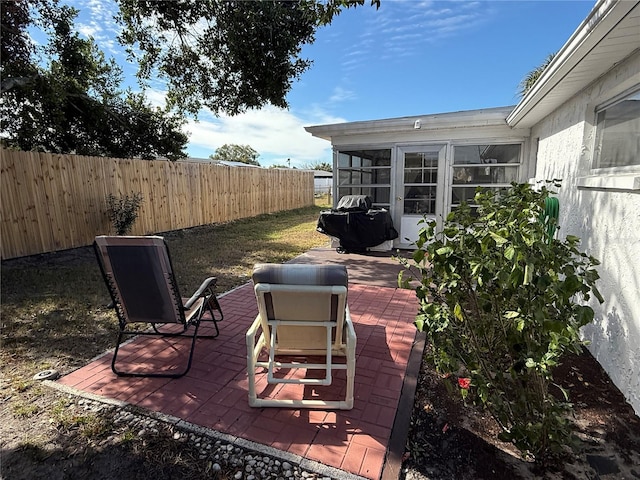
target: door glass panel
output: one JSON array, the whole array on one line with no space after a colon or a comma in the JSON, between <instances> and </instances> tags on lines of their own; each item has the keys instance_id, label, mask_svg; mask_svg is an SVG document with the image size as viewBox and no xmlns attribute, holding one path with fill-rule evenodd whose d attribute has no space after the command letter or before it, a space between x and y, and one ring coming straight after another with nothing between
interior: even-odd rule
<instances>
[{"instance_id":1,"label":"door glass panel","mask_svg":"<svg viewBox=\"0 0 640 480\"><path fill-rule=\"evenodd\" d=\"M405 186L404 214L435 214L436 196L436 185L432 186Z\"/></svg>"},{"instance_id":2,"label":"door glass panel","mask_svg":"<svg viewBox=\"0 0 640 480\"><path fill-rule=\"evenodd\" d=\"M438 168L438 160L439 152L428 152L404 153L404 205L403 210L404 214L417 214L419 215L436 213L436 199Z\"/></svg>"}]
</instances>

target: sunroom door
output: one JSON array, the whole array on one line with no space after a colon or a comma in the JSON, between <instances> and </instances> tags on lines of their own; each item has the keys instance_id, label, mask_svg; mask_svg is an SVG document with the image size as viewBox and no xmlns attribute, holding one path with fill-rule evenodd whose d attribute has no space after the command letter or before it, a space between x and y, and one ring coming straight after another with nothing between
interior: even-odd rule
<instances>
[{"instance_id":1,"label":"sunroom door","mask_svg":"<svg viewBox=\"0 0 640 480\"><path fill-rule=\"evenodd\" d=\"M399 147L398 152L396 195L394 205L394 222L399 233L395 246L401 248L415 248L414 242L418 239L419 230L425 225L419 222L425 218L429 221L442 219L444 208L445 145L429 145L425 146Z\"/></svg>"}]
</instances>

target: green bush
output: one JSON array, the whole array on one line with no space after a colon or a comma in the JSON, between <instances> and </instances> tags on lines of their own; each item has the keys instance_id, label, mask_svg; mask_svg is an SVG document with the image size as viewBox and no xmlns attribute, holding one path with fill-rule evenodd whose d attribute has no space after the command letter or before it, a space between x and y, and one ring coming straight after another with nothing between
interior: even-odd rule
<instances>
[{"instance_id":1,"label":"green bush","mask_svg":"<svg viewBox=\"0 0 640 480\"><path fill-rule=\"evenodd\" d=\"M135 221L138 215L139 209L143 200L142 193L136 192L129 195L125 195L118 197L111 194L107 194L107 210L109 218L115 230L117 235L126 235L130 232Z\"/></svg>"},{"instance_id":2,"label":"green bush","mask_svg":"<svg viewBox=\"0 0 640 480\"><path fill-rule=\"evenodd\" d=\"M450 213L440 231L432 221L421 229L412 260L403 261L405 268L398 279L401 286L411 289L409 272L420 281L415 290L421 306L415 322L419 330L426 332L432 347L430 356L439 372L457 375L461 394L488 409L502 429L499 439L513 442L523 455L543 464L570 443L572 428L567 416L572 407L568 400L568 392L553 383L552 371L566 352L579 352L584 344L579 338L579 329L593 320L594 311L584 304L592 294L602 303L602 298L595 286L598 274L594 268L600 262L577 249L579 238L569 235L563 242L553 238L556 228L556 218L545 216L545 203L551 192L544 186L536 191L529 184L514 184L499 195L494 191L478 189L474 200L478 211L465 204Z\"/></svg>"}]
</instances>

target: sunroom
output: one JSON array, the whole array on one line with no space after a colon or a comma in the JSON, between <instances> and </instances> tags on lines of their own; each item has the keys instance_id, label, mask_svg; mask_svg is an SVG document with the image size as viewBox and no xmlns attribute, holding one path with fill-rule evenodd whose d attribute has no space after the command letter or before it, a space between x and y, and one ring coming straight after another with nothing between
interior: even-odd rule
<instances>
[{"instance_id":1,"label":"sunroom","mask_svg":"<svg viewBox=\"0 0 640 480\"><path fill-rule=\"evenodd\" d=\"M305 127L310 134L332 142L333 154L335 205L344 195L367 195L372 198L374 208L388 209L399 236L393 243L393 248L411 248L421 227L419 221L426 217L441 222L450 210L465 200L472 205L475 191L478 186L497 189L509 186L511 182L524 182L533 176L536 167L528 160L536 156L529 153L528 129L514 129L508 126L505 119L514 108L510 106L489 109Z\"/></svg>"}]
</instances>

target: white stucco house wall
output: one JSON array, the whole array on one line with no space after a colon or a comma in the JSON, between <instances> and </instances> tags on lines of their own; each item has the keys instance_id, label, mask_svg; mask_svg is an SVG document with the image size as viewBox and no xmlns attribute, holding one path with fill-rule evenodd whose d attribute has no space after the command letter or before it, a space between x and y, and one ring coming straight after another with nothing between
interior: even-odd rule
<instances>
[{"instance_id":1,"label":"white stucco house wall","mask_svg":"<svg viewBox=\"0 0 640 480\"><path fill-rule=\"evenodd\" d=\"M476 186L499 188L513 181L524 182L557 178L563 181L559 191L561 236L574 235L582 239L581 248L600 260L598 286L606 302L601 305L594 301L595 321L583 329L582 336L591 342L589 348L634 409L640 415L640 2L624 0L598 0L593 9L560 50L533 87L516 106L307 127L312 135L331 141L334 153L334 202L345 194L366 194L372 196L375 206L388 208L400 235L393 246L409 249L418 232L417 221L425 216L440 219L462 200L468 200Z\"/></svg>"}]
</instances>

